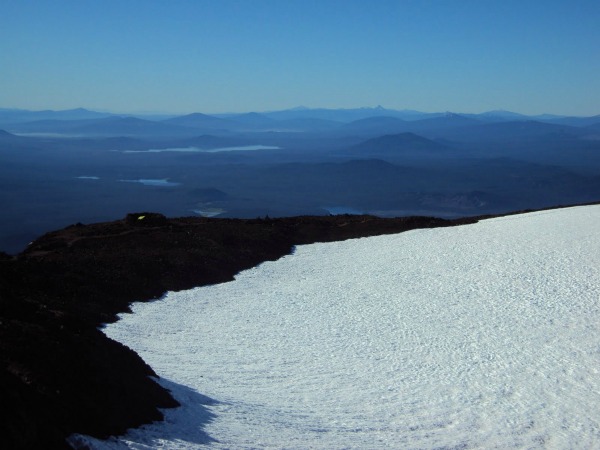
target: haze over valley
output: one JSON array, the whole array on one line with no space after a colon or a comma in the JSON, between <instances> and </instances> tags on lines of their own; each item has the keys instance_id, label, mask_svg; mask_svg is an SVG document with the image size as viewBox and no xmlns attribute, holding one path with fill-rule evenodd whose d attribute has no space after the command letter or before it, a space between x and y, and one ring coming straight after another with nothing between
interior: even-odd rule
<instances>
[{"instance_id":1,"label":"haze over valley","mask_svg":"<svg viewBox=\"0 0 600 450\"><path fill-rule=\"evenodd\" d=\"M243 218L334 214L348 212L382 216L427 215L455 218L594 201L600 199L600 117L526 116L499 110L481 114L425 113L378 108L341 109L294 109L257 113L210 115L199 113L172 117L124 116L84 110L52 111L0 110L0 195L4 218L0 228L0 249L9 252L21 251L36 235L77 222L85 223L117 219L132 211L155 211L171 216L239 217Z\"/></svg>"}]
</instances>

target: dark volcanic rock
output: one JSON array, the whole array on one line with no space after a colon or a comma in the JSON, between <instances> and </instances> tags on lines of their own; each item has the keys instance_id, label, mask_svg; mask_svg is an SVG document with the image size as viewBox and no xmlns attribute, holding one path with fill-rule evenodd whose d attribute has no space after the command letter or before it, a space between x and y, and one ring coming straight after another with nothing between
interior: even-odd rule
<instances>
[{"instance_id":1,"label":"dark volcanic rock","mask_svg":"<svg viewBox=\"0 0 600 450\"><path fill-rule=\"evenodd\" d=\"M179 290L231 280L236 273L267 260L274 260L290 252L294 245L400 232L411 229L473 223L477 219L449 220L418 217L384 219L366 216L303 217L253 220L193 218L169 219L155 213L135 213L120 221L88 225L77 224L42 236L16 257L0 253L0 389L3 409L8 416L0 423L4 449L68 448L64 438L75 432L101 437L122 433L128 428L163 418L158 408L178 406L170 394L152 380L153 371L131 350L107 338L98 328L104 323L115 321L117 313L127 311L129 302L156 299L168 290Z\"/></svg>"}]
</instances>

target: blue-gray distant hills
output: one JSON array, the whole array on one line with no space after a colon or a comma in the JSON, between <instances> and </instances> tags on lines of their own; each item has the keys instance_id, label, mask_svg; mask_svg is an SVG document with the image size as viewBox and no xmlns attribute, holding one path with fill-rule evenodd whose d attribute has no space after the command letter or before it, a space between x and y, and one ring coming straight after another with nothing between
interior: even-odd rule
<instances>
[{"instance_id":1,"label":"blue-gray distant hills","mask_svg":"<svg viewBox=\"0 0 600 450\"><path fill-rule=\"evenodd\" d=\"M93 135L145 136L161 136L192 135L194 132L183 127L131 117L112 117L101 119L93 123L73 128L72 132Z\"/></svg>"},{"instance_id":2,"label":"blue-gray distant hills","mask_svg":"<svg viewBox=\"0 0 600 450\"><path fill-rule=\"evenodd\" d=\"M324 109L296 108L280 111L212 115L198 112L172 117L149 115L119 115L80 109L61 111L31 111L0 109L0 171L0 202L4 216L0 228L0 250L16 252L41 233L73 223L112 220L134 210L157 211L169 216L205 215L223 217L270 217L362 211L382 216L417 214L456 217L600 200L600 116L576 117L549 115L528 116L508 111L490 111L482 114L434 113L380 108Z\"/></svg>"},{"instance_id":3,"label":"blue-gray distant hills","mask_svg":"<svg viewBox=\"0 0 600 450\"><path fill-rule=\"evenodd\" d=\"M585 127L579 127L529 120L527 121L515 121L491 123L487 123L462 127L446 131L445 136L459 140L478 141L476 140L486 141L490 140L497 141L501 140L504 141L520 139L530 139L541 138L546 139L569 138L578 138L590 133Z\"/></svg>"},{"instance_id":4,"label":"blue-gray distant hills","mask_svg":"<svg viewBox=\"0 0 600 450\"><path fill-rule=\"evenodd\" d=\"M250 112L244 114L228 115L224 117L217 117L199 113L195 113L183 116L168 119L163 121L165 123L188 127L207 132L219 133L230 132L271 132L275 131L284 132L319 132L337 129L337 128L344 123L310 116L308 117L286 118L284 114L280 119L270 117L269 114L263 113Z\"/></svg>"},{"instance_id":5,"label":"blue-gray distant hills","mask_svg":"<svg viewBox=\"0 0 600 450\"><path fill-rule=\"evenodd\" d=\"M491 111L479 114L437 113L426 113L410 110L391 110L380 106L375 108L327 109L294 108L290 110L211 115L198 112L166 118L154 115L120 115L91 111L83 108L61 111L32 111L9 109L0 109L0 128L19 134L35 134L93 136L168 137L186 137L204 134L230 135L235 134L286 132L291 133L318 134L322 137L340 138L345 136L359 139L409 132L436 139L456 139L464 141L494 139L498 136L532 136L555 133L584 136L595 131L594 125L600 124L600 115L588 117L573 117L549 115L528 116L508 111Z\"/></svg>"},{"instance_id":6,"label":"blue-gray distant hills","mask_svg":"<svg viewBox=\"0 0 600 450\"><path fill-rule=\"evenodd\" d=\"M190 135L194 134L193 130L189 130L185 128L170 124L146 120L133 117L110 117L79 127L74 128L74 131L85 134L132 136L163 136Z\"/></svg>"},{"instance_id":7,"label":"blue-gray distant hills","mask_svg":"<svg viewBox=\"0 0 600 450\"><path fill-rule=\"evenodd\" d=\"M239 126L236 122L226 119L219 118L201 113L193 113L186 115L172 118L162 121L163 124L187 127L192 128L208 130L222 130L222 131L234 129Z\"/></svg>"},{"instance_id":8,"label":"blue-gray distant hills","mask_svg":"<svg viewBox=\"0 0 600 450\"><path fill-rule=\"evenodd\" d=\"M341 127L340 131L362 135L374 136L385 134L396 134L404 132L411 132L433 137L443 136L446 131L483 124L483 122L479 120L452 113L446 113L444 115L409 121L397 117L389 116L378 116L362 119L345 124Z\"/></svg>"},{"instance_id":9,"label":"blue-gray distant hills","mask_svg":"<svg viewBox=\"0 0 600 450\"><path fill-rule=\"evenodd\" d=\"M593 132L599 133L600 131L600 122L590 125L586 126L586 130L590 130Z\"/></svg>"},{"instance_id":10,"label":"blue-gray distant hills","mask_svg":"<svg viewBox=\"0 0 600 450\"><path fill-rule=\"evenodd\" d=\"M311 108L299 107L286 110L266 112L264 114L271 118L279 120L287 120L309 118L345 123L367 118L381 116L388 116L395 117L406 120L414 120L443 115L443 113L427 113L411 110L399 110L387 109L381 106L372 108L366 107L361 108L341 109Z\"/></svg>"},{"instance_id":11,"label":"blue-gray distant hills","mask_svg":"<svg viewBox=\"0 0 600 450\"><path fill-rule=\"evenodd\" d=\"M375 135L392 134L406 132L410 127L410 123L402 119L391 116L375 116L354 121L344 124L340 127L339 131L342 132L364 135Z\"/></svg>"},{"instance_id":12,"label":"blue-gray distant hills","mask_svg":"<svg viewBox=\"0 0 600 450\"><path fill-rule=\"evenodd\" d=\"M267 116L266 115L254 112L249 113L241 114L233 116L229 118L239 124L242 124L248 126L262 128L267 127L265 128L273 127L278 121Z\"/></svg>"},{"instance_id":13,"label":"blue-gray distant hills","mask_svg":"<svg viewBox=\"0 0 600 450\"><path fill-rule=\"evenodd\" d=\"M545 120L546 122L554 124L565 125L577 127L584 127L589 126L596 125L600 124L600 115L597 115L589 117L555 117Z\"/></svg>"},{"instance_id":14,"label":"blue-gray distant hills","mask_svg":"<svg viewBox=\"0 0 600 450\"><path fill-rule=\"evenodd\" d=\"M367 140L351 148L354 153L364 155L376 156L387 155L400 155L408 153L412 154L444 152L448 147L410 132L382 136Z\"/></svg>"}]
</instances>

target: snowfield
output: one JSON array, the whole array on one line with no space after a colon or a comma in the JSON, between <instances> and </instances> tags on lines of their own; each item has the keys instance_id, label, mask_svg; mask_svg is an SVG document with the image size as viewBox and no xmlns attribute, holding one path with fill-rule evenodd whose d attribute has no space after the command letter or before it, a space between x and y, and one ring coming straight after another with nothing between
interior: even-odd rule
<instances>
[{"instance_id":1,"label":"snowfield","mask_svg":"<svg viewBox=\"0 0 600 450\"><path fill-rule=\"evenodd\" d=\"M103 329L108 336L133 348L155 371L184 407L165 411L167 420L130 431L126 436L106 441L80 437L94 448L242 449L261 448L305 449L450 448L600 448L600 206L587 206L497 218L467 226L409 231L401 234L297 247L296 253L239 274L233 282L169 294L159 301L132 304L133 312Z\"/></svg>"}]
</instances>

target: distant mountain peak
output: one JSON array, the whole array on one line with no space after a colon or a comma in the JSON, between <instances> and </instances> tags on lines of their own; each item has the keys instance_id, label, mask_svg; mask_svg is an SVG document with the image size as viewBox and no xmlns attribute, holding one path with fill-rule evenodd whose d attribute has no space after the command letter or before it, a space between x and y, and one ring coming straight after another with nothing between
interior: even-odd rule
<instances>
[{"instance_id":1,"label":"distant mountain peak","mask_svg":"<svg viewBox=\"0 0 600 450\"><path fill-rule=\"evenodd\" d=\"M180 116L178 117L187 117L191 118L196 117L211 117L206 114L198 112L194 112L186 115Z\"/></svg>"},{"instance_id":2,"label":"distant mountain peak","mask_svg":"<svg viewBox=\"0 0 600 450\"><path fill-rule=\"evenodd\" d=\"M243 113L238 115L232 116L232 117L236 119L245 118L254 118L258 119L259 118L265 120L272 120L265 115L261 113L255 112L249 112L247 113Z\"/></svg>"},{"instance_id":3,"label":"distant mountain peak","mask_svg":"<svg viewBox=\"0 0 600 450\"><path fill-rule=\"evenodd\" d=\"M493 110L485 112L479 115L486 117L491 116L496 116L504 118L514 118L527 117L525 115L505 110L499 109L497 110Z\"/></svg>"},{"instance_id":4,"label":"distant mountain peak","mask_svg":"<svg viewBox=\"0 0 600 450\"><path fill-rule=\"evenodd\" d=\"M263 114L255 112L249 112L229 117L233 120L247 126L261 127L270 126L276 121L270 118Z\"/></svg>"}]
</instances>

